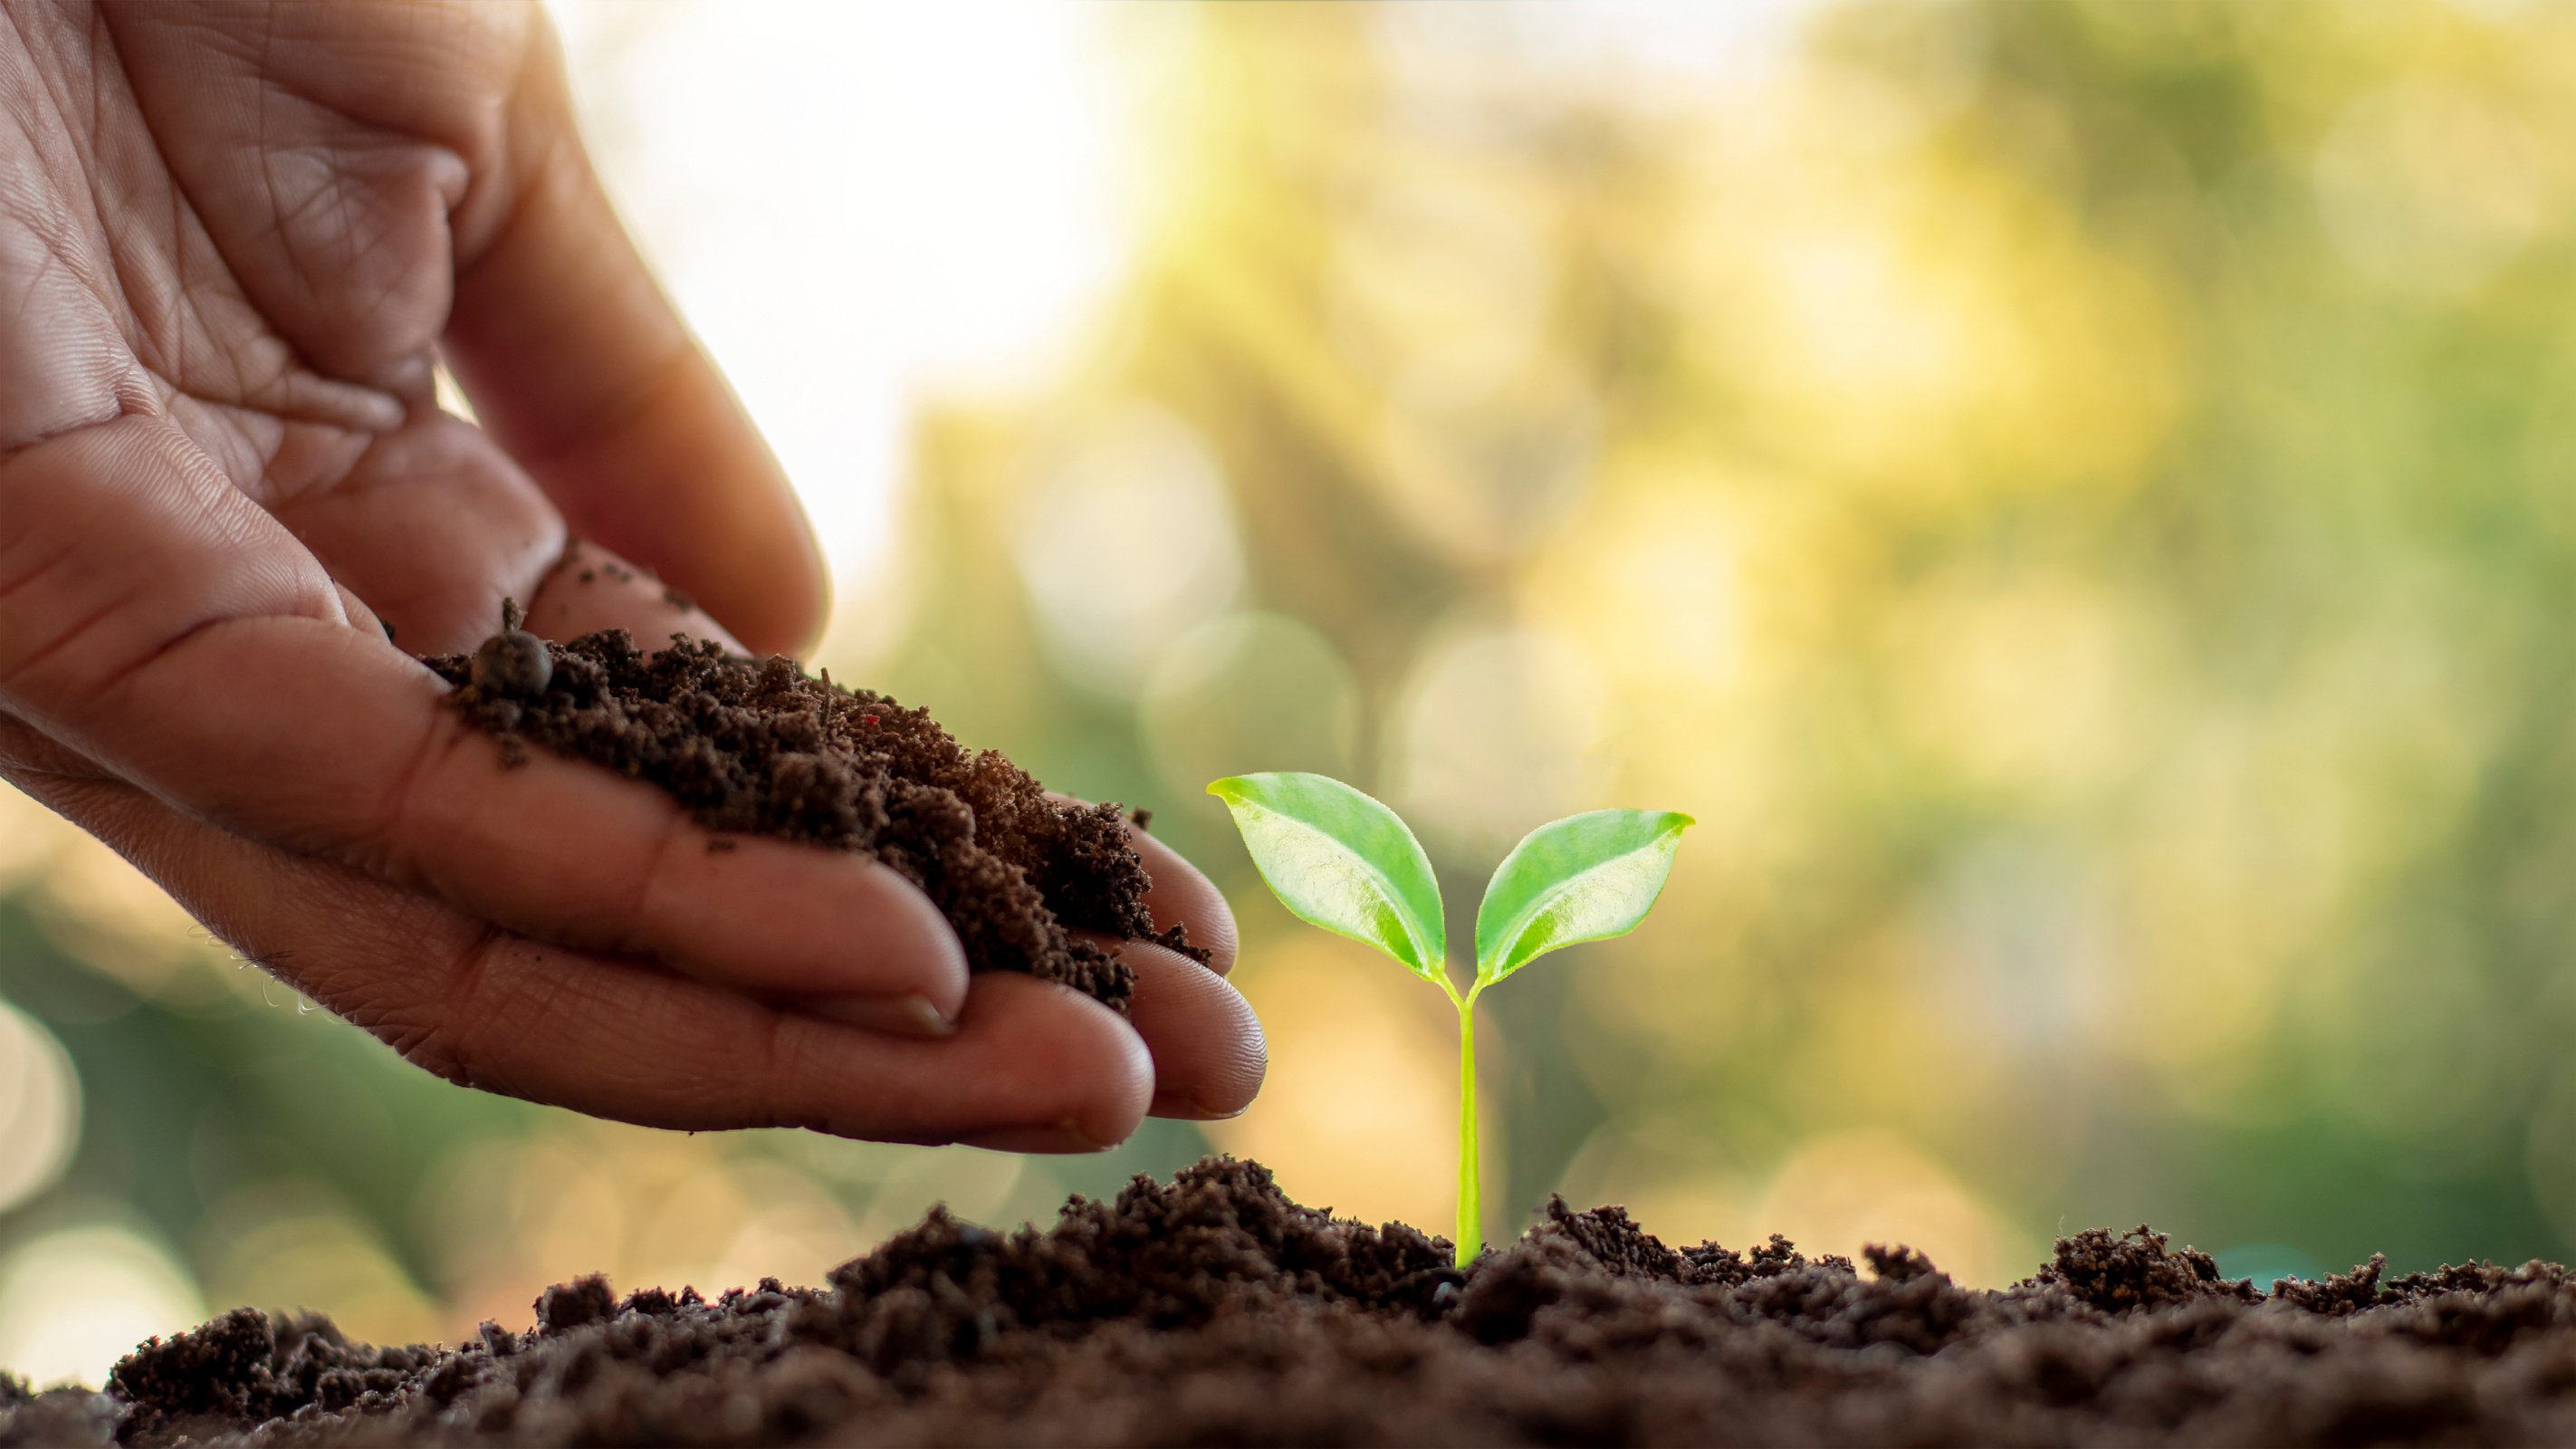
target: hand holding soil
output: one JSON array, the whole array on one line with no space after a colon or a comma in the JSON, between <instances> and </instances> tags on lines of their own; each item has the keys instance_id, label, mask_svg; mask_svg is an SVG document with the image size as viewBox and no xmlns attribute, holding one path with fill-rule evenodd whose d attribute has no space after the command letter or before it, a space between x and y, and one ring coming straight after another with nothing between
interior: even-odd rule
<instances>
[{"instance_id":1,"label":"hand holding soil","mask_svg":"<svg viewBox=\"0 0 2576 1449\"><path fill-rule=\"evenodd\" d=\"M610 629L785 651L809 638L822 614L823 571L789 491L746 417L657 291L612 215L575 138L551 36L534 8L275 6L242 11L42 3L13 9L0 69L18 125L2 133L0 384L0 773L131 858L227 942L433 1072L474 1086L646 1124L693 1129L792 1123L850 1136L1081 1151L1122 1140L1148 1110L1205 1117L1241 1109L1260 1082L1259 1029L1220 974L1231 960L1232 921L1204 878L1140 834L1146 935L1183 928L1207 966L1159 945L1107 942L1134 988L1120 1012L1026 972L968 973L970 951L917 881L866 852L713 832L664 790L540 750L515 770L415 655L465 655L490 633L504 597L529 600L527 628L556 641ZM476 404L480 427L439 412L431 380L443 354Z\"/></svg>"}]
</instances>

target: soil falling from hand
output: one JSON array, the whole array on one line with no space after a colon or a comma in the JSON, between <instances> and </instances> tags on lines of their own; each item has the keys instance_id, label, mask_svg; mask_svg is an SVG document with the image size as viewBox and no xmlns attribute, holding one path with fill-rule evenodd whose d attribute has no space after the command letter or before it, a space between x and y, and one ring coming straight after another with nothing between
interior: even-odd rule
<instances>
[{"instance_id":1,"label":"soil falling from hand","mask_svg":"<svg viewBox=\"0 0 2576 1449\"><path fill-rule=\"evenodd\" d=\"M2148 1230L2069 1237L2035 1277L2000 1292L1962 1289L1920 1254L1901 1248L1810 1260L1779 1237L1759 1249L1667 1248L1613 1207L1578 1213L1554 1203L1533 1232L1460 1272L1441 1241L1399 1224L1373 1229L1290 1203L1258 1165L1211 1159L1164 1185L1140 1179L1114 1202L1072 1201L1053 1229L996 1234L938 1214L806 1290L766 1281L712 1300L650 1288L621 1298L596 1277L546 1290L531 1332L495 1328L455 1348L356 1346L322 1320L237 1310L117 1364L108 1395L1 1389L0 1442L168 1444L185 1438L304 1444L1854 1444L2475 1443L2576 1441L2576 1283L2554 1265L2454 1268L2385 1281L2378 1265L2267 1297Z\"/></svg>"},{"instance_id":2,"label":"soil falling from hand","mask_svg":"<svg viewBox=\"0 0 2576 1449\"><path fill-rule=\"evenodd\" d=\"M971 970L1016 970L1063 983L1122 1010L1132 990L1132 972L1113 955L1069 930L1154 940L1202 959L1178 926L1157 933L1143 901L1148 881L1117 807L1061 801L997 752L966 750L924 711L808 677L788 658L749 661L709 643L677 640L671 648L647 655L621 630L549 646L520 631L511 619L475 653L425 661L455 687L451 703L473 723L501 737L509 760L527 743L604 766L667 790L710 830L761 835L871 855L923 889L956 927Z\"/></svg>"}]
</instances>

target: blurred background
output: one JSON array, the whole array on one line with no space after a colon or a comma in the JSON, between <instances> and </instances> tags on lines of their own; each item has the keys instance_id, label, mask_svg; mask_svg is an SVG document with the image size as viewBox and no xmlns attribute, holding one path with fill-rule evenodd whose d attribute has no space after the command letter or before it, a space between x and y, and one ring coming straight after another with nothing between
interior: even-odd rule
<instances>
[{"instance_id":1,"label":"blurred background","mask_svg":"<svg viewBox=\"0 0 2576 1449\"><path fill-rule=\"evenodd\" d=\"M594 146L634 230L801 484L840 577L836 624L817 661L933 711L1067 790L1141 805L1233 894L1247 939L1238 979L1271 1030L1272 1084L1238 1123L1154 1126L1110 1157L1067 1162L757 1134L682 1138L449 1089L240 963L101 847L0 794L0 1365L93 1381L134 1341L237 1303L318 1308L380 1341L524 1324L543 1284L599 1269L625 1287L813 1280L936 1202L1006 1224L1218 1149L1260 1157L1307 1203L1446 1229L1454 1039L1444 1002L1392 964L1292 922L1254 878L1205 781L1242 769L1322 769L1381 794L1425 835L1460 920L1511 840L1551 816L1619 803L1698 815L1662 907L1634 937L1554 957L1487 1002L1488 1231L1514 1231L1547 1194L1624 1203L1667 1241L1913 1242L1972 1284L2025 1276L2062 1230L2151 1221L2250 1276L2576 1254L2576 648L2576 8L2475 3L1552 4L1357 8L761 6L679 0L558 7Z\"/></svg>"}]
</instances>

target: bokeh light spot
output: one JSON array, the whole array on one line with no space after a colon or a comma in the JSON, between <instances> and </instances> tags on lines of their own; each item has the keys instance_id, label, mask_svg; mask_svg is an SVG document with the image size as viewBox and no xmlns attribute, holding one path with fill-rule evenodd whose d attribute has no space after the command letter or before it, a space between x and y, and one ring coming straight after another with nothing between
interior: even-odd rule
<instances>
[{"instance_id":1,"label":"bokeh light spot","mask_svg":"<svg viewBox=\"0 0 2576 1449\"><path fill-rule=\"evenodd\" d=\"M1059 670L1073 683L1116 695L1133 690L1173 639L1226 607L1241 584L1242 564L1234 515L1218 463L1190 427L1163 410L1136 403L1090 420L1043 472L1018 524L1015 552L1043 640Z\"/></svg>"},{"instance_id":2,"label":"bokeh light spot","mask_svg":"<svg viewBox=\"0 0 2576 1449\"><path fill-rule=\"evenodd\" d=\"M2410 79L2352 102L2318 151L2313 171L2320 214L2335 245L2348 261L2376 282L2411 290L2467 289L2484 280L2524 248L2560 201L2540 141L2511 109L2481 90L2444 80Z\"/></svg>"},{"instance_id":3,"label":"bokeh light spot","mask_svg":"<svg viewBox=\"0 0 2576 1449\"><path fill-rule=\"evenodd\" d=\"M0 1365L39 1385L69 1382L96 1384L107 1367L135 1349L146 1338L178 1332L201 1321L206 1311L193 1279L166 1250L131 1229L110 1223L55 1230L20 1245L0 1259Z\"/></svg>"},{"instance_id":4,"label":"bokeh light spot","mask_svg":"<svg viewBox=\"0 0 2576 1449\"><path fill-rule=\"evenodd\" d=\"M219 989L209 973L184 971L191 963L202 967L216 959L214 953L192 954L186 948L192 935L201 931L196 921L155 883L106 844L69 827L44 878L46 888L36 902L36 914L50 936L88 966L141 997L170 993L193 998L210 995Z\"/></svg>"},{"instance_id":5,"label":"bokeh light spot","mask_svg":"<svg viewBox=\"0 0 2576 1449\"><path fill-rule=\"evenodd\" d=\"M1931 959L1950 1002L1949 1020L1957 1030L2017 1054L2059 1060L2088 1048L2094 1030L2107 1024L2118 960L2094 879L2085 862L2060 843L2020 834L1987 839L1955 854L1926 902Z\"/></svg>"},{"instance_id":6,"label":"bokeh light spot","mask_svg":"<svg viewBox=\"0 0 2576 1449\"><path fill-rule=\"evenodd\" d=\"M79 1080L69 1056L39 1022L0 1002L0 1211L5 1211L50 1188L70 1161L80 1137L81 1100Z\"/></svg>"},{"instance_id":7,"label":"bokeh light spot","mask_svg":"<svg viewBox=\"0 0 2576 1449\"><path fill-rule=\"evenodd\" d=\"M1357 687L1351 668L1329 641L1303 622L1278 614L1244 614L1213 621L1180 638L1164 654L1138 700L1138 717L1147 755L1166 789L1185 799L1218 777L1258 770L1307 770L1343 778L1353 772L1359 722Z\"/></svg>"},{"instance_id":8,"label":"bokeh light spot","mask_svg":"<svg viewBox=\"0 0 2576 1449\"><path fill-rule=\"evenodd\" d=\"M1968 1286L1997 1286L2030 1270L2018 1260L2020 1243L1950 1172L1889 1132L1864 1129L1824 1136L1806 1144L1783 1163L1760 1194L1738 1236L1740 1241L1760 1241L1752 1234L1784 1233L1811 1257L1827 1252L1857 1258L1864 1244L1909 1245L1923 1252L1957 1281Z\"/></svg>"},{"instance_id":9,"label":"bokeh light spot","mask_svg":"<svg viewBox=\"0 0 2576 1449\"><path fill-rule=\"evenodd\" d=\"M1395 776L1391 794L1417 830L1455 850L1489 854L1506 849L1528 831L1557 816L1610 803L1596 798L1609 773L1595 752L1603 703L1598 676L1581 648L1558 634L1524 626L1467 624L1435 635L1415 663L1392 721L1387 756Z\"/></svg>"},{"instance_id":10,"label":"bokeh light spot","mask_svg":"<svg viewBox=\"0 0 2576 1449\"><path fill-rule=\"evenodd\" d=\"M68 824L5 781L0 781L0 894L4 894L39 876L72 828Z\"/></svg>"},{"instance_id":11,"label":"bokeh light spot","mask_svg":"<svg viewBox=\"0 0 2576 1449\"><path fill-rule=\"evenodd\" d=\"M208 1296L219 1302L256 1304L275 1309L327 1311L344 1331L362 1341L381 1343L425 1342L436 1338L444 1325L433 1303L397 1261L378 1231L325 1185L289 1180L262 1184L212 1204L195 1238L206 1255Z\"/></svg>"}]
</instances>

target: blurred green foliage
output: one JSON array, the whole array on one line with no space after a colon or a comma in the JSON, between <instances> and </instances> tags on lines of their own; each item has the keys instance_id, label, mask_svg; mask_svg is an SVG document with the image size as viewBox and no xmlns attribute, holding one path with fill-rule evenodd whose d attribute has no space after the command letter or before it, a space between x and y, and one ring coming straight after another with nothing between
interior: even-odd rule
<instances>
[{"instance_id":1,"label":"blurred green foliage","mask_svg":"<svg viewBox=\"0 0 2576 1449\"><path fill-rule=\"evenodd\" d=\"M208 1235L292 1181L400 1280L377 1321L443 1329L602 1262L541 1259L545 1200L753 1163L815 1186L805 1217L740 1243L826 1262L940 1194L1006 1219L1219 1145L1264 1154L1309 1200L1438 1222L1443 1139L1396 1106L1446 1042L1292 934L1197 783L1237 770L1314 769L1353 779L1418 823L1452 898L1522 829L1579 808L1669 804L1703 821L1651 925L1498 999L1489 1231L1558 1190L1626 1199L1665 1234L1912 1237L1968 1277L2019 1277L2060 1229L2151 1221L2249 1271L2567 1255L2576 1242L2576 975L2567 969L2576 849L2567 620L2576 616L2576 164L2576 11L2547 5L2068 3L1834 5L1733 34L1633 35L1586 7L1159 7L1103 13L1134 54L1155 205L1097 344L1035 396L923 406L897 559L822 655L1077 792L1156 807L1157 830L1219 875L1245 919L1244 988L1274 1027L1274 1088L1241 1124L1158 1128L1109 1159L1044 1164L763 1136L719 1142L606 1134L421 1080L342 1026L261 1000L205 946L153 938L217 989L133 988L32 872L0 922L0 992L66 1048L85 1096L78 1154L59 1181L0 1216L0 1252L76 1220L132 1221L213 1295L291 1288ZM751 1204L658 1228L630 1211L618 1263L716 1272ZM443 1213L486 1213L529 1254L490 1261L454 1247Z\"/></svg>"},{"instance_id":2,"label":"blurred green foliage","mask_svg":"<svg viewBox=\"0 0 2576 1449\"><path fill-rule=\"evenodd\" d=\"M1471 865L1469 842L1550 808L1669 799L1717 822L1665 928L1620 947L1666 968L1642 977L1613 962L1517 1003L1519 1129L1507 1202L1534 1202L1608 1122L1674 1116L1706 1131L1711 1158L1751 1181L1818 1131L1889 1123L1955 1171L2033 1246L2058 1225L2154 1218L2209 1246L2293 1244L2323 1263L2564 1252L2576 1190L2550 1133L2572 1106L2559 1057L2570 852L2559 630L2571 594L2568 168L2555 150L2576 18L2548 7L2112 4L1846 6L1817 14L1777 68L1731 86L1693 73L1660 88L1571 77L1509 19L1230 11L1204 14L1185 194L1134 284L1100 369L1037 411L933 418L915 520L935 562L914 639L883 671L1079 789L1182 805L1126 713L1046 663L1048 607L978 573L1050 466L1117 405L1166 409L1217 458L1244 555L1241 602L1307 625L1346 666L1361 716L1358 779L1408 808L1451 806L1443 869ZM1333 741L1271 717L1195 724L1210 768L1331 768ZM1503 630L1499 683L1440 678L1436 656L1460 627ZM1166 815L1173 838L1251 886L1205 808ZM1520 813L1438 795L1444 751L1498 766L1474 786ZM1541 750L1570 741L1595 756L1577 798ZM1100 572L1163 565L1150 527Z\"/></svg>"}]
</instances>

